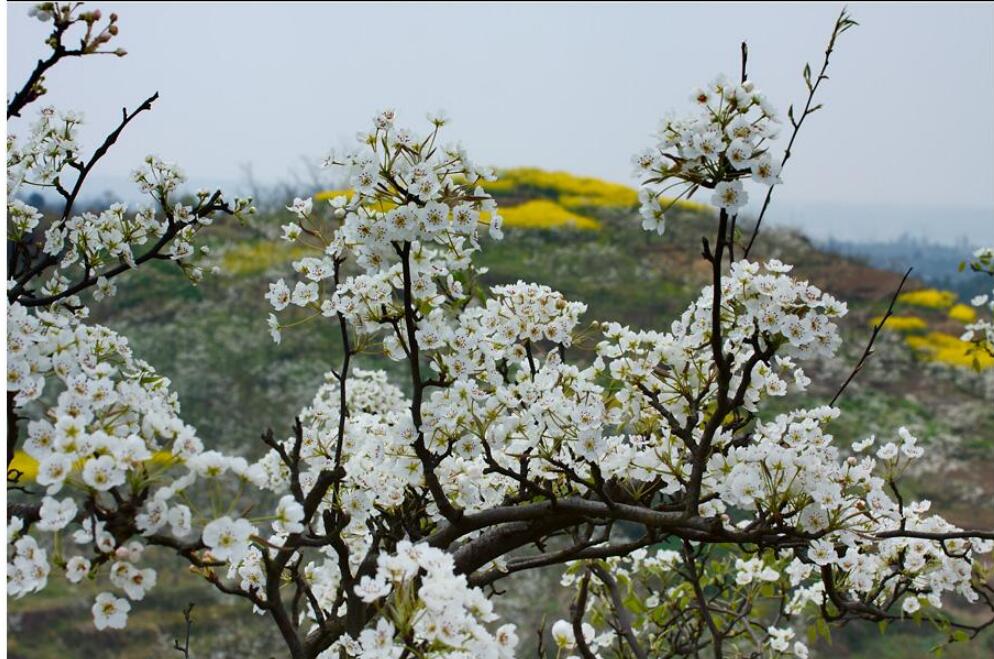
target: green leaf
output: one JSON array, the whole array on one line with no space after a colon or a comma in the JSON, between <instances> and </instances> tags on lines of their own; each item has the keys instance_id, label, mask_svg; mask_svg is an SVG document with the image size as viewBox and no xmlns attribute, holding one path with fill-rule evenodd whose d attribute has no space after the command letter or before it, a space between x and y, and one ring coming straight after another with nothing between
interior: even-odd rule
<instances>
[{"instance_id":1,"label":"green leaf","mask_svg":"<svg viewBox=\"0 0 994 659\"><path fill-rule=\"evenodd\" d=\"M823 637L831 646L831 634L829 626L823 618L818 618L816 623L817 627L818 634Z\"/></svg>"}]
</instances>

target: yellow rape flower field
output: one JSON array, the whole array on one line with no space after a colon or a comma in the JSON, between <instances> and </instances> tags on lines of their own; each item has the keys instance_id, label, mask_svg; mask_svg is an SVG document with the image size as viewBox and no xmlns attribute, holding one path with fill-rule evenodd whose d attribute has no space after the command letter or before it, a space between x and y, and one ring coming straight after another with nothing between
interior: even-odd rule
<instances>
[{"instance_id":1,"label":"yellow rape flower field","mask_svg":"<svg viewBox=\"0 0 994 659\"><path fill-rule=\"evenodd\" d=\"M927 324L925 320L916 316L906 316L892 315L887 320L884 326L884 329L900 332L909 332L923 330L927 328ZM875 326L881 322L884 316L876 316L871 321L871 326Z\"/></svg>"},{"instance_id":2,"label":"yellow rape flower field","mask_svg":"<svg viewBox=\"0 0 994 659\"><path fill-rule=\"evenodd\" d=\"M585 207L599 207L633 208L638 204L638 195L635 189L626 185L614 183L591 177L578 176L562 171L548 171L537 168L522 167L499 170L497 181L484 183L483 187L492 194L512 194L516 192L539 191L555 195L559 204L570 209L577 209ZM714 210L706 204L681 199L674 207L691 211L706 212Z\"/></svg>"},{"instance_id":3,"label":"yellow rape flower field","mask_svg":"<svg viewBox=\"0 0 994 659\"><path fill-rule=\"evenodd\" d=\"M37 476L39 463L33 458L22 451L16 451L14 458L8 466L8 476L12 471L21 473L20 482L29 482L34 480Z\"/></svg>"},{"instance_id":4,"label":"yellow rape flower field","mask_svg":"<svg viewBox=\"0 0 994 659\"><path fill-rule=\"evenodd\" d=\"M555 203L564 208L574 210L586 207L631 209L638 205L638 193L633 187L590 177L579 176L563 171L551 171L530 167L499 169L497 181L481 182L482 187L489 193L498 195L527 194L543 193L555 199ZM706 212L714 210L706 204L687 200L681 200L674 204L675 208L697 212ZM350 198L354 193L351 189L321 191L313 196L315 201L327 201L335 197L343 195ZM561 225L548 221L527 225L518 225L535 228L548 228ZM506 215L507 210L517 206L502 206L502 215ZM664 197L663 204L668 204Z\"/></svg>"},{"instance_id":5,"label":"yellow rape flower field","mask_svg":"<svg viewBox=\"0 0 994 659\"><path fill-rule=\"evenodd\" d=\"M939 309L947 309L951 307L956 303L957 297L954 292L935 289L930 288L903 293L898 297L898 301L904 303L928 308Z\"/></svg>"},{"instance_id":6,"label":"yellow rape flower field","mask_svg":"<svg viewBox=\"0 0 994 659\"><path fill-rule=\"evenodd\" d=\"M963 323L973 323L977 318L977 314L975 309L965 304L959 303L950 308L948 315L949 318Z\"/></svg>"},{"instance_id":7,"label":"yellow rape flower field","mask_svg":"<svg viewBox=\"0 0 994 659\"><path fill-rule=\"evenodd\" d=\"M545 229L563 227L568 227L583 230L595 230L600 228L600 223L595 219L574 213L554 202L549 200L540 199L529 201L520 205L500 209L499 213L503 218L505 227L536 229Z\"/></svg>"},{"instance_id":8,"label":"yellow rape flower field","mask_svg":"<svg viewBox=\"0 0 994 659\"><path fill-rule=\"evenodd\" d=\"M483 186L488 192L508 194L520 189L530 189L557 193L560 203L569 207L593 206L633 207L639 202L636 190L628 186L604 181L596 178L576 176L567 172L557 171L548 171L536 168L513 168L499 171L497 181L484 183Z\"/></svg>"},{"instance_id":9,"label":"yellow rape flower field","mask_svg":"<svg viewBox=\"0 0 994 659\"><path fill-rule=\"evenodd\" d=\"M303 246L268 240L262 241L243 242L235 245L224 251L221 257L221 264L224 270L234 275L251 275L264 272L270 268L307 256L310 252Z\"/></svg>"},{"instance_id":10,"label":"yellow rape flower field","mask_svg":"<svg viewBox=\"0 0 994 659\"><path fill-rule=\"evenodd\" d=\"M906 344L913 349L924 359L949 365L963 367L976 367L984 369L994 366L994 357L983 351L971 351L973 344L947 333L934 331L921 336L913 335L905 338Z\"/></svg>"}]
</instances>

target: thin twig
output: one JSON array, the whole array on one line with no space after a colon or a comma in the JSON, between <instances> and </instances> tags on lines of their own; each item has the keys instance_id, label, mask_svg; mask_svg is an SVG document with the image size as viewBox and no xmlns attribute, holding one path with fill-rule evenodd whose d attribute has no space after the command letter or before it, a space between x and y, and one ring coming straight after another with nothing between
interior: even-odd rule
<instances>
[{"instance_id":1,"label":"thin twig","mask_svg":"<svg viewBox=\"0 0 994 659\"><path fill-rule=\"evenodd\" d=\"M889 317L893 314L894 306L903 287L913 268L909 268L905 273L891 299L888 307L885 313L881 319L874 327L868 342L863 352L861 357L847 378L843 383L830 402L830 406L834 406L837 401L853 379L862 369L866 361L873 352L872 348L879 334Z\"/></svg>"},{"instance_id":2,"label":"thin twig","mask_svg":"<svg viewBox=\"0 0 994 659\"><path fill-rule=\"evenodd\" d=\"M186 623L185 640L183 645L181 646L178 640L174 640L174 649L182 653L185 659L190 659L190 644L191 630L193 622L192 615L192 611L195 605L195 604L191 601L183 611L184 619Z\"/></svg>"},{"instance_id":3,"label":"thin twig","mask_svg":"<svg viewBox=\"0 0 994 659\"><path fill-rule=\"evenodd\" d=\"M781 171L791 156L791 150L801 127L808 116L821 108L821 104L812 107L813 100L821 82L828 79L826 72L838 37L845 31L858 24L848 16L847 10L843 9L836 22L827 47L825 51L822 67L816 79L812 82L810 78L810 65L805 66L805 81L809 91L803 112L799 119L795 120L793 114L793 106L789 109L788 116L793 126L793 131L781 162ZM770 204L775 186L769 186L765 198L750 239L744 251L743 258L747 259L760 230L763 219Z\"/></svg>"}]
</instances>

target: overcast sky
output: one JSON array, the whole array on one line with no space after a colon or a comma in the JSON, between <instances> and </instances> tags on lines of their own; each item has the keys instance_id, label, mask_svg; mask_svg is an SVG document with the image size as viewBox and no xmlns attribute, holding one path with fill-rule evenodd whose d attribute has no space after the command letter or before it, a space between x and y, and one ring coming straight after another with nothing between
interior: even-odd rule
<instances>
[{"instance_id":1,"label":"overcast sky","mask_svg":"<svg viewBox=\"0 0 994 659\"><path fill-rule=\"evenodd\" d=\"M150 151L180 163L195 182L237 183L247 163L262 182L288 178L304 156L317 160L327 149L348 144L379 108L395 107L403 125L420 126L427 111L444 108L453 120L449 136L464 143L475 160L500 166L534 165L631 183L629 157L645 145L666 109L688 110L688 91L718 73L738 71L740 40L750 42L749 77L781 107L802 101L805 90L799 74L806 60L817 66L840 3L811 5L759 4L473 4L105 3L93 5L121 14L118 45L130 51L124 59L105 57L68 62L48 76L49 104L83 110L89 125L83 135L91 144L116 123L121 106L132 107L156 90L162 94L153 111L134 123L102 167L100 180L113 187ZM945 3L932 5L850 4L860 27L842 36L821 99L827 106L804 126L779 194L781 221L818 223L812 233L856 232L860 237L893 237L906 231L939 239L977 231L994 241L994 6ZM8 92L23 81L43 49L45 26L27 17L27 3L8 3ZM849 206L863 209L835 226L829 218ZM875 216L870 208L909 208Z\"/></svg>"}]
</instances>

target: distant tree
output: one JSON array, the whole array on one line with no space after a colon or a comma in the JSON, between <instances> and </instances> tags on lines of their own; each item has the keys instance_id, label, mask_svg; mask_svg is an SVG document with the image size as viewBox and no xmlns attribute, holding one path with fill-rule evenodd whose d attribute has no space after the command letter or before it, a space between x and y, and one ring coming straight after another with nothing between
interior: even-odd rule
<instances>
[{"instance_id":1,"label":"distant tree","mask_svg":"<svg viewBox=\"0 0 994 659\"><path fill-rule=\"evenodd\" d=\"M34 207L40 211L43 211L45 207L45 201L43 195L36 191L29 194L26 201L29 205Z\"/></svg>"}]
</instances>

